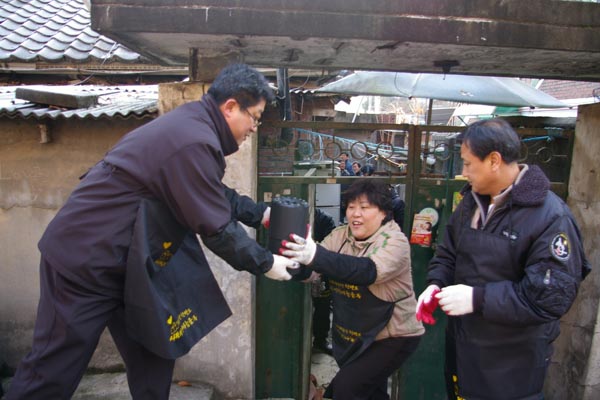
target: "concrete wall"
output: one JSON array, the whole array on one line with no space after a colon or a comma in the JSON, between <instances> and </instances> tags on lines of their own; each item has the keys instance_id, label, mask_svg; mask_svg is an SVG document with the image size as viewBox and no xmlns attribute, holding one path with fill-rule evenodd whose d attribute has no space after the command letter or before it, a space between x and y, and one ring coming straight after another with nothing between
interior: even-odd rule
<instances>
[{"instance_id":1,"label":"concrete wall","mask_svg":"<svg viewBox=\"0 0 600 400\"><path fill-rule=\"evenodd\" d=\"M30 349L39 293L39 254L37 243L47 225L65 201L83 173L103 156L122 135L149 120L62 120L49 122L52 141L44 144L40 143L39 122L34 120L2 119L0 125L0 254L2 277L0 281L0 362L5 362L12 370ZM120 368L122 363L111 341L105 335L90 366L94 368Z\"/></svg>"},{"instance_id":2,"label":"concrete wall","mask_svg":"<svg viewBox=\"0 0 600 400\"><path fill-rule=\"evenodd\" d=\"M600 104L579 106L573 157L570 174L569 193L567 202L580 225L584 239L584 245L588 259L592 265L593 271L582 284L576 301L569 312L561 319L561 334L555 344L555 354L549 371L545 389L547 400L579 399L590 400L600 398L600 320L599 316L600 282L600 165L599 157L600 151Z\"/></svg>"}]
</instances>

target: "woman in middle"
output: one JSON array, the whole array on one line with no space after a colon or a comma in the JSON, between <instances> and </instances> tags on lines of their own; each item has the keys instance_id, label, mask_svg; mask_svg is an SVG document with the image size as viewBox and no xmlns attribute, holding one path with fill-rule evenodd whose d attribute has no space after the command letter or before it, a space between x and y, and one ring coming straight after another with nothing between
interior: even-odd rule
<instances>
[{"instance_id":1,"label":"woman in middle","mask_svg":"<svg viewBox=\"0 0 600 400\"><path fill-rule=\"evenodd\" d=\"M424 329L415 316L416 299L413 289L409 245L407 239L392 218L392 201L388 185L377 180L361 179L352 184L344 194L348 224L337 228L318 245L312 239L291 235L290 241L283 241L281 253L302 264L304 269L302 277L309 281L321 273L329 279L333 302L333 323L332 327L333 353L340 369L325 392L325 397L339 400L356 399L389 399L387 392L388 379L416 349Z\"/></svg>"}]
</instances>

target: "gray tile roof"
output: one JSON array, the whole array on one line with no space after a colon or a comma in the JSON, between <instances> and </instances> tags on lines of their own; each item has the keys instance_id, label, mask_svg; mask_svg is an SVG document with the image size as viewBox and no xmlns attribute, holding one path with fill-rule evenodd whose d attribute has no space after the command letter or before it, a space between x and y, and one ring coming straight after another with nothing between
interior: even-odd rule
<instances>
[{"instance_id":1,"label":"gray tile roof","mask_svg":"<svg viewBox=\"0 0 600 400\"><path fill-rule=\"evenodd\" d=\"M72 118L85 119L140 118L158 115L157 103L158 95L158 85L112 86L59 86L37 85L35 86L6 86L0 87L0 118L47 119L67 119ZM16 98L15 93L18 87L35 88L56 93L85 94L94 94L98 96L98 105L93 107L76 109L66 109L34 103Z\"/></svg>"},{"instance_id":2,"label":"gray tile roof","mask_svg":"<svg viewBox=\"0 0 600 400\"><path fill-rule=\"evenodd\" d=\"M144 62L140 55L113 41L91 30L90 14L82 0L0 0L0 61L9 62L92 62L96 63L117 62L135 63Z\"/></svg>"}]
</instances>

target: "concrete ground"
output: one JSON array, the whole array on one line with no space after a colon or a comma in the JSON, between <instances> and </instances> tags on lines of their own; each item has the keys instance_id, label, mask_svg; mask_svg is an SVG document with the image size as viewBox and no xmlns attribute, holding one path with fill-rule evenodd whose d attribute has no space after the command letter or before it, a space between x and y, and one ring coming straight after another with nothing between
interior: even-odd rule
<instances>
[{"instance_id":1,"label":"concrete ground","mask_svg":"<svg viewBox=\"0 0 600 400\"><path fill-rule=\"evenodd\" d=\"M323 353L316 352L311 355L311 374L316 378L317 384L317 389L321 389L325 390L335 375L338 370L338 367L333 357Z\"/></svg>"},{"instance_id":2,"label":"concrete ground","mask_svg":"<svg viewBox=\"0 0 600 400\"><path fill-rule=\"evenodd\" d=\"M131 400L128 387L125 373L105 373L101 374L89 374L85 375L71 400ZM217 392L209 385L198 382L188 382L189 386L182 386L182 382L174 382L171 388L170 396L170 400L222 400ZM317 388L323 392L337 371L337 365L332 357L323 353L314 353L311 358L311 372L317 380ZM2 386L5 393L10 383L10 378L2 380Z\"/></svg>"},{"instance_id":3,"label":"concrete ground","mask_svg":"<svg viewBox=\"0 0 600 400\"><path fill-rule=\"evenodd\" d=\"M102 374L89 374L85 375L71 400L131 400L125 373L104 373ZM220 400L214 389L209 385L198 382L188 382L189 386L181 386L177 383L172 383L170 395L170 400ZM10 378L1 382L5 392L10 384Z\"/></svg>"}]
</instances>

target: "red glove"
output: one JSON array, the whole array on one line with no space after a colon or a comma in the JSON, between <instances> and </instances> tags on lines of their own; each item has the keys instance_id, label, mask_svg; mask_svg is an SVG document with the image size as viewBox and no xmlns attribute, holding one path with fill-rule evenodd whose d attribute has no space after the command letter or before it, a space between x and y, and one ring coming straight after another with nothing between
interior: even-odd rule
<instances>
[{"instance_id":1,"label":"red glove","mask_svg":"<svg viewBox=\"0 0 600 400\"><path fill-rule=\"evenodd\" d=\"M428 288L420 297L417 307L416 315L416 319L430 325L434 325L436 321L433 317L433 313L438 306L439 301L436 297L436 294L440 292L440 289L436 286L432 285L432 289Z\"/></svg>"}]
</instances>

